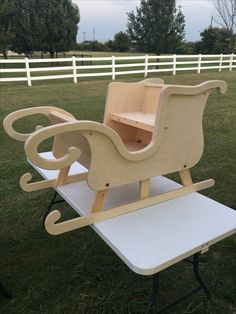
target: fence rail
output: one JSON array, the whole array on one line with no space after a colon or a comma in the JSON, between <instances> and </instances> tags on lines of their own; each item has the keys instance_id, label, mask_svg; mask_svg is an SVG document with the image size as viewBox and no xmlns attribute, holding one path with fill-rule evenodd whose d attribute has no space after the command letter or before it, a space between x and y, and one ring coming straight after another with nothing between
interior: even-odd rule
<instances>
[{"instance_id":1,"label":"fence rail","mask_svg":"<svg viewBox=\"0 0 236 314\"><path fill-rule=\"evenodd\" d=\"M0 78L0 82L5 82L26 81L28 86L32 86L32 81L54 79L59 79L72 78L74 83L78 83L76 78L110 76L114 81L118 75L143 74L145 78L150 73L171 72L174 76L179 71L197 71L199 74L202 70L217 69L222 72L222 69L229 69L229 71L236 67L236 54L202 55L204 54L194 55L173 55L158 56L148 55L141 56L109 57L79 57L48 59L32 59L26 58L22 59L0 60L1 67L0 72L4 76ZM35 72L46 72L50 73L51 72L70 72L62 74L33 76ZM9 73L25 73L25 76L9 77L5 77ZM84 65L84 61L89 61L91 65ZM11 64L16 64L18 68L12 68ZM110 69L107 73L99 70ZM44 66L46 62L51 64L51 66ZM64 62L66 66L57 65ZM82 65L78 65L78 61L82 63ZM41 64L40 68L37 64Z\"/></svg>"}]
</instances>

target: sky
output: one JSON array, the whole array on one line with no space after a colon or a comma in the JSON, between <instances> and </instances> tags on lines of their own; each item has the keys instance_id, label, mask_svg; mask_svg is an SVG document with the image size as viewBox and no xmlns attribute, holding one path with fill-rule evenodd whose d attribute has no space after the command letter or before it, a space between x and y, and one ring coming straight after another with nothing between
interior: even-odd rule
<instances>
[{"instance_id":1,"label":"sky","mask_svg":"<svg viewBox=\"0 0 236 314\"><path fill-rule=\"evenodd\" d=\"M126 31L127 19L127 12L136 11L136 7L140 5L140 0L73 0L79 7L81 16L79 25L79 29L77 37L77 41L80 42L84 40L91 40L94 38L99 41L103 42L114 38L115 33L122 31ZM180 5L182 11L185 16L185 36L187 41L196 41L200 39L200 32L210 25L212 15L214 15L214 0L177 0L177 5Z\"/></svg>"}]
</instances>

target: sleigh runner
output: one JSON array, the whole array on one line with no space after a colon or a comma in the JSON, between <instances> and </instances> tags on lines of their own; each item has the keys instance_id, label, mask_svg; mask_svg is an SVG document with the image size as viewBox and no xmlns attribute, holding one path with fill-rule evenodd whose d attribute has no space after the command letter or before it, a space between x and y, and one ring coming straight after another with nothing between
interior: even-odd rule
<instances>
[{"instance_id":1,"label":"sleigh runner","mask_svg":"<svg viewBox=\"0 0 236 314\"><path fill-rule=\"evenodd\" d=\"M25 150L27 157L32 164L43 169L54 170L60 170L57 178L30 183L32 176L28 173L22 176L20 185L24 191L34 191L51 187L55 188L74 182L85 181L90 188L97 192L88 215L62 222L57 222L60 218L60 212L56 210L48 214L44 224L50 234L59 234L127 213L213 186L215 181L211 179L196 183L192 182L190 169L197 164L202 155L204 145L202 125L202 117L209 94L213 89L217 89L222 94L226 92L226 83L222 81L210 81L194 86L165 85L161 79L149 79L136 83L126 83L114 82L109 85L103 124L91 121L80 121L64 110L54 107L38 107L16 111L5 118L4 127L7 133L15 139L25 142ZM110 189L133 182L139 182L139 200L103 211L105 201ZM150 192L150 178L170 174L179 171L183 187L154 196ZM23 134L16 132L13 128L13 123L23 117L39 113L44 115L48 118L52 125L46 127L38 126L35 131L30 134ZM37 150L40 144L52 136L54 140L52 151L54 158L49 160ZM70 175L69 172L71 167L76 161L84 167L85 171L81 173Z\"/></svg>"}]
</instances>

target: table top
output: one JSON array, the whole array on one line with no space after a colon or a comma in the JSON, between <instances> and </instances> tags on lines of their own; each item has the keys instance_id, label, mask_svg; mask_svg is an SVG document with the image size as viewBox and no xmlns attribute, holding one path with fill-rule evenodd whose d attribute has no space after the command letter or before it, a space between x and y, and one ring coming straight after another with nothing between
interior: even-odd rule
<instances>
[{"instance_id":1,"label":"table top","mask_svg":"<svg viewBox=\"0 0 236 314\"><path fill-rule=\"evenodd\" d=\"M138 274L147 275L151 275L160 271L198 252L203 252L211 245L235 233L236 231L236 211L221 204L198 193L192 193L192 194L135 211L131 213L127 214L97 223L91 226L96 232L128 266L131 269ZM81 182L77 182L56 188L59 193L79 215L84 215L88 214L96 192L92 190L87 186L86 181ZM108 198L105 204L105 210L138 200L138 183L133 183L112 189L108 194ZM152 195L158 194L180 187L180 185L164 177L151 178L151 189ZM57 177L58 171L41 169L33 165L34 167L44 178L51 179ZM83 166L76 162L72 166L69 174L73 174L83 172L86 170ZM47 158L53 158L51 152L41 153Z\"/></svg>"}]
</instances>

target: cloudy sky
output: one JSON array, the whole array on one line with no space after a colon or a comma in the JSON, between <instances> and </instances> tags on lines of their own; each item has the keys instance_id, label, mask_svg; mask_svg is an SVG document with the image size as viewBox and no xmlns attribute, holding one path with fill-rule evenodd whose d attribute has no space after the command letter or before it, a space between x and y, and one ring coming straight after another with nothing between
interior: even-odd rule
<instances>
[{"instance_id":1,"label":"cloudy sky","mask_svg":"<svg viewBox=\"0 0 236 314\"><path fill-rule=\"evenodd\" d=\"M84 40L92 40L94 35L96 40L105 41L109 39L113 39L115 33L126 30L127 18L127 12L134 10L140 4L140 0L72 0L78 5L80 10L81 18L79 25L78 40L80 42ZM177 0L177 5L180 5L186 20L186 39L189 41L197 41L200 37L200 32L210 24L212 15L214 14L214 0Z\"/></svg>"}]
</instances>

